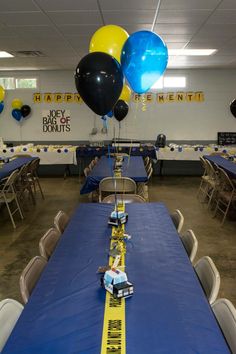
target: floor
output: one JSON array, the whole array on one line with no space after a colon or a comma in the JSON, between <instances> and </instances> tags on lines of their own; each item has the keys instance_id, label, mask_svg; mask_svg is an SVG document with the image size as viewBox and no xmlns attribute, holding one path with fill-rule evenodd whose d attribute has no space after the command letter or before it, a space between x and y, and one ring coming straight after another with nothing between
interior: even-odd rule
<instances>
[{"instance_id":1,"label":"floor","mask_svg":"<svg viewBox=\"0 0 236 354\"><path fill-rule=\"evenodd\" d=\"M46 230L52 226L54 216L59 209L65 210L68 214L72 213L74 209L79 203L88 202L88 196L79 196L80 184L78 177L69 177L65 179L59 177L57 178L42 178L41 183L45 196L45 200L42 200L40 194L37 197L37 202L36 206L29 203L28 209L24 208L25 219L22 221L17 218L17 228L13 231L7 212L4 208L0 208L0 237L1 241L0 256L0 300L8 297L21 301L19 290L19 279L21 272L32 257L38 254L38 242ZM221 275L221 286L219 296L228 298L236 305L236 293L235 289L236 273L236 221L231 220L227 220L221 228L219 218L212 218L211 213L207 209L205 204L200 202L196 197L198 187L200 181L200 177L170 177L153 177L150 184L149 193L151 202L160 201L165 203L170 211L177 208L181 210L185 218L184 229L193 229L199 241L199 249L197 255L196 260L204 255L209 255L214 261Z\"/></svg>"}]
</instances>

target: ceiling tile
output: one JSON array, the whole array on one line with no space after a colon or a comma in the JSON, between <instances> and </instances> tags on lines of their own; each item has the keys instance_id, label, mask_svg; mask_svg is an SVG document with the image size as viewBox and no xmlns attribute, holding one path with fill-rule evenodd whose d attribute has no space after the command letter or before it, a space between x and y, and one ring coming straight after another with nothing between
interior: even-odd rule
<instances>
[{"instance_id":1,"label":"ceiling tile","mask_svg":"<svg viewBox=\"0 0 236 354\"><path fill-rule=\"evenodd\" d=\"M192 35L199 29L199 25L193 24L182 24L171 23L167 24L158 24L154 27L154 31L158 34L162 34L183 35Z\"/></svg>"},{"instance_id":2,"label":"ceiling tile","mask_svg":"<svg viewBox=\"0 0 236 354\"><path fill-rule=\"evenodd\" d=\"M232 9L236 10L236 1L234 0L223 0L218 8L218 9L229 10L234 10Z\"/></svg>"},{"instance_id":3,"label":"ceiling tile","mask_svg":"<svg viewBox=\"0 0 236 354\"><path fill-rule=\"evenodd\" d=\"M87 34L88 36L92 36L95 31L101 26L97 25L61 25L63 26L59 26L60 31L65 35L83 35Z\"/></svg>"},{"instance_id":4,"label":"ceiling tile","mask_svg":"<svg viewBox=\"0 0 236 354\"><path fill-rule=\"evenodd\" d=\"M203 9L212 10L222 1L220 0L172 0L162 0L160 9L182 10L191 9Z\"/></svg>"},{"instance_id":5,"label":"ceiling tile","mask_svg":"<svg viewBox=\"0 0 236 354\"><path fill-rule=\"evenodd\" d=\"M181 24L179 23L188 24L203 24L207 19L211 13L211 11L209 10L160 10L160 11L157 18L157 24L166 23L176 23Z\"/></svg>"},{"instance_id":6,"label":"ceiling tile","mask_svg":"<svg viewBox=\"0 0 236 354\"><path fill-rule=\"evenodd\" d=\"M71 11L92 10L96 10L98 9L96 0L85 0L87 1L81 0L65 0L67 1L59 0L37 0L38 5L45 11Z\"/></svg>"},{"instance_id":7,"label":"ceiling tile","mask_svg":"<svg viewBox=\"0 0 236 354\"><path fill-rule=\"evenodd\" d=\"M161 34L162 39L166 42L187 42L191 39L191 35L167 35L163 34L162 36Z\"/></svg>"},{"instance_id":8,"label":"ceiling tile","mask_svg":"<svg viewBox=\"0 0 236 354\"><path fill-rule=\"evenodd\" d=\"M103 11L103 16L106 24L115 24L119 25L122 21L123 24L137 24L142 23L146 24L148 23L152 23L154 18L155 13L151 10L135 10L131 11L126 10L128 11Z\"/></svg>"},{"instance_id":9,"label":"ceiling tile","mask_svg":"<svg viewBox=\"0 0 236 354\"><path fill-rule=\"evenodd\" d=\"M8 38L17 37L18 35L17 31L15 31L15 29L11 27L12 28L6 27L8 26L1 25L0 28L0 38ZM0 44L1 46L1 42Z\"/></svg>"},{"instance_id":10,"label":"ceiling tile","mask_svg":"<svg viewBox=\"0 0 236 354\"><path fill-rule=\"evenodd\" d=\"M187 42L165 42L167 46L168 49L181 49L185 47L186 43Z\"/></svg>"},{"instance_id":11,"label":"ceiling tile","mask_svg":"<svg viewBox=\"0 0 236 354\"><path fill-rule=\"evenodd\" d=\"M51 20L58 25L64 25L68 24L70 25L89 24L93 24L102 26L102 21L100 13L97 11L70 11L62 12L49 12L47 13Z\"/></svg>"},{"instance_id":12,"label":"ceiling tile","mask_svg":"<svg viewBox=\"0 0 236 354\"><path fill-rule=\"evenodd\" d=\"M13 26L9 28L13 30L18 34L18 36L26 38L43 38L45 42L46 41L51 41L51 38L58 37L58 33L56 29L51 25L41 25L37 26Z\"/></svg>"},{"instance_id":13,"label":"ceiling tile","mask_svg":"<svg viewBox=\"0 0 236 354\"><path fill-rule=\"evenodd\" d=\"M30 12L6 13L0 12L0 22L4 24L9 26L24 25L41 25L48 24L50 23L47 17L43 13L37 12Z\"/></svg>"},{"instance_id":14,"label":"ceiling tile","mask_svg":"<svg viewBox=\"0 0 236 354\"><path fill-rule=\"evenodd\" d=\"M113 11L116 10L123 10L127 11L132 10L155 10L157 5L157 1L155 0L128 0L130 1L124 0L115 1L107 0L100 0L101 9L104 11L109 10Z\"/></svg>"},{"instance_id":15,"label":"ceiling tile","mask_svg":"<svg viewBox=\"0 0 236 354\"><path fill-rule=\"evenodd\" d=\"M236 9L234 10L218 10L213 13L208 20L208 23L211 24L236 24Z\"/></svg>"},{"instance_id":16,"label":"ceiling tile","mask_svg":"<svg viewBox=\"0 0 236 354\"><path fill-rule=\"evenodd\" d=\"M33 0L8 0L6 1L1 1L1 12L16 12L21 11L19 12L30 11L38 11L38 7L31 1Z\"/></svg>"}]
</instances>

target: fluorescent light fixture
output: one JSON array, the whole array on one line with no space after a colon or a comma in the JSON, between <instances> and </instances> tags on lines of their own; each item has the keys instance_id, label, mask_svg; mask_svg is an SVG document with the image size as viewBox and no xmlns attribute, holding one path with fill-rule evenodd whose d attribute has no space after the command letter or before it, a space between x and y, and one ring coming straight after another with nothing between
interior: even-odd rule
<instances>
[{"instance_id":1,"label":"fluorescent light fixture","mask_svg":"<svg viewBox=\"0 0 236 354\"><path fill-rule=\"evenodd\" d=\"M169 49L168 52L169 55L172 56L208 56L213 54L218 50L216 49Z\"/></svg>"},{"instance_id":2,"label":"fluorescent light fixture","mask_svg":"<svg viewBox=\"0 0 236 354\"><path fill-rule=\"evenodd\" d=\"M8 58L13 57L13 55L5 51L0 51L0 58Z\"/></svg>"}]
</instances>

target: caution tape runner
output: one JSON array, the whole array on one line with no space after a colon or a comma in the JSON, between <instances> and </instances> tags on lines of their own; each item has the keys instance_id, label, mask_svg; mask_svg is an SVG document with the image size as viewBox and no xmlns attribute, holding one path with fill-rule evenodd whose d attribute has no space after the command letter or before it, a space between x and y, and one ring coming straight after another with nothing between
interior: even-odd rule
<instances>
[{"instance_id":1,"label":"caution tape runner","mask_svg":"<svg viewBox=\"0 0 236 354\"><path fill-rule=\"evenodd\" d=\"M107 290L106 294L104 314L103 330L102 337L101 350L101 354L126 354L126 337L125 314L125 299L123 298L116 299ZM122 252L120 261L119 266L124 267L121 269L125 271L125 252ZM109 259L109 265L112 266L114 258L110 256ZM114 236L117 230L116 227L112 227L112 236ZM124 204L117 210L125 212ZM112 249L113 240L111 240L110 249ZM121 228L124 232L124 223Z\"/></svg>"}]
</instances>

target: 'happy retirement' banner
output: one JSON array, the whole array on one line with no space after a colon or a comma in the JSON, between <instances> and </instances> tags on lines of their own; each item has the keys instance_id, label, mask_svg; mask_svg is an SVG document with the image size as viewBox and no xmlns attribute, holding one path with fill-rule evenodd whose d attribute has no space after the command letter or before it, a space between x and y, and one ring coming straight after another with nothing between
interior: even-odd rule
<instances>
[{"instance_id":1,"label":"'happy retirement' banner","mask_svg":"<svg viewBox=\"0 0 236 354\"><path fill-rule=\"evenodd\" d=\"M133 102L151 103L154 102L159 104L168 103L177 103L186 102L190 103L197 102L204 102L204 91L197 91L195 92L189 91L187 92L178 92L158 93L156 94L152 93L148 93L140 95L134 93L132 98ZM49 93L33 93L33 103L46 103L50 104L59 103L73 103L82 104L83 102L81 96L77 93L53 93L47 92Z\"/></svg>"}]
</instances>

